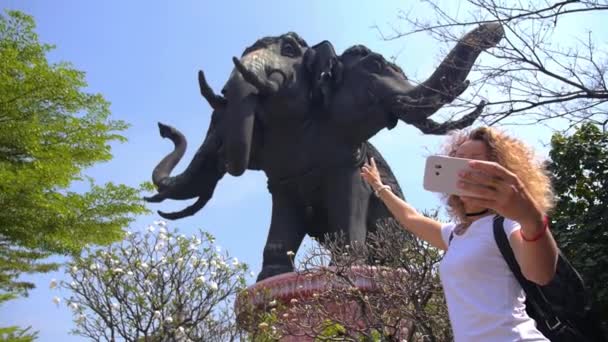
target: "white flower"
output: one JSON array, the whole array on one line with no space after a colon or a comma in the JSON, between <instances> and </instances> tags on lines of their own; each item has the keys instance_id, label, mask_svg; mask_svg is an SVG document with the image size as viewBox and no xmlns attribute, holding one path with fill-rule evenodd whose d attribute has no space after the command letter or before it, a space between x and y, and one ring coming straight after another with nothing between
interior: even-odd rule
<instances>
[{"instance_id":1,"label":"white flower","mask_svg":"<svg viewBox=\"0 0 608 342\"><path fill-rule=\"evenodd\" d=\"M292 298L290 302L292 304L297 304L298 302L299 301L295 298Z\"/></svg>"},{"instance_id":2,"label":"white flower","mask_svg":"<svg viewBox=\"0 0 608 342\"><path fill-rule=\"evenodd\" d=\"M290 251L287 252L287 256L289 256L290 257L295 255L295 253L294 252L290 250Z\"/></svg>"},{"instance_id":3,"label":"white flower","mask_svg":"<svg viewBox=\"0 0 608 342\"><path fill-rule=\"evenodd\" d=\"M154 311L153 317L156 319L160 319L161 317L161 312L157 310L158 311Z\"/></svg>"},{"instance_id":4,"label":"white flower","mask_svg":"<svg viewBox=\"0 0 608 342\"><path fill-rule=\"evenodd\" d=\"M71 269L72 273L76 273L78 270L79 269L75 266L72 266Z\"/></svg>"},{"instance_id":5,"label":"white flower","mask_svg":"<svg viewBox=\"0 0 608 342\"><path fill-rule=\"evenodd\" d=\"M58 296L54 296L56 297L53 297L52 301L57 305L59 305L61 301L61 300Z\"/></svg>"},{"instance_id":6,"label":"white flower","mask_svg":"<svg viewBox=\"0 0 608 342\"><path fill-rule=\"evenodd\" d=\"M273 301L269 302L269 306L273 307L277 305L277 301L275 300L271 300Z\"/></svg>"},{"instance_id":7,"label":"white flower","mask_svg":"<svg viewBox=\"0 0 608 342\"><path fill-rule=\"evenodd\" d=\"M155 227L151 225L149 227L148 225L147 231L151 233L155 231Z\"/></svg>"},{"instance_id":8,"label":"white flower","mask_svg":"<svg viewBox=\"0 0 608 342\"><path fill-rule=\"evenodd\" d=\"M222 249L221 246L216 246L216 250L218 253L221 252Z\"/></svg>"},{"instance_id":9,"label":"white flower","mask_svg":"<svg viewBox=\"0 0 608 342\"><path fill-rule=\"evenodd\" d=\"M160 226L159 231L160 234L166 234L167 232L167 230L162 226Z\"/></svg>"},{"instance_id":10,"label":"white flower","mask_svg":"<svg viewBox=\"0 0 608 342\"><path fill-rule=\"evenodd\" d=\"M177 328L178 334L182 334L181 335L185 334L185 329L181 326Z\"/></svg>"},{"instance_id":11,"label":"white flower","mask_svg":"<svg viewBox=\"0 0 608 342\"><path fill-rule=\"evenodd\" d=\"M144 262L140 264L141 268L146 269L148 268L148 264Z\"/></svg>"},{"instance_id":12,"label":"white flower","mask_svg":"<svg viewBox=\"0 0 608 342\"><path fill-rule=\"evenodd\" d=\"M112 308L118 310L120 307L119 303L113 302L111 305Z\"/></svg>"},{"instance_id":13,"label":"white flower","mask_svg":"<svg viewBox=\"0 0 608 342\"><path fill-rule=\"evenodd\" d=\"M199 238L195 237L194 236L192 244L196 246L200 245L202 242Z\"/></svg>"},{"instance_id":14,"label":"white flower","mask_svg":"<svg viewBox=\"0 0 608 342\"><path fill-rule=\"evenodd\" d=\"M167 235L162 232L158 235L158 239L161 241L166 241L168 239ZM159 243L160 245L160 242Z\"/></svg>"},{"instance_id":15,"label":"white flower","mask_svg":"<svg viewBox=\"0 0 608 342\"><path fill-rule=\"evenodd\" d=\"M233 266L238 266L239 264L239 262L237 258L235 257L234 257L232 262Z\"/></svg>"},{"instance_id":16,"label":"white flower","mask_svg":"<svg viewBox=\"0 0 608 342\"><path fill-rule=\"evenodd\" d=\"M161 241L160 241L155 245L154 250L157 251L158 251L164 248L164 243Z\"/></svg>"},{"instance_id":17,"label":"white flower","mask_svg":"<svg viewBox=\"0 0 608 342\"><path fill-rule=\"evenodd\" d=\"M203 275L200 275L200 276L196 278L196 281L199 283L204 283L206 279L205 278Z\"/></svg>"},{"instance_id":18,"label":"white flower","mask_svg":"<svg viewBox=\"0 0 608 342\"><path fill-rule=\"evenodd\" d=\"M215 259L212 259L210 262L210 266L215 268L216 266L217 268L217 261L216 263Z\"/></svg>"},{"instance_id":19,"label":"white flower","mask_svg":"<svg viewBox=\"0 0 608 342\"><path fill-rule=\"evenodd\" d=\"M162 227L166 227L166 222L162 220L158 220L153 222L154 224L159 226Z\"/></svg>"},{"instance_id":20,"label":"white flower","mask_svg":"<svg viewBox=\"0 0 608 342\"><path fill-rule=\"evenodd\" d=\"M218 289L218 284L215 282L213 281L209 283L209 286L210 290L215 291Z\"/></svg>"},{"instance_id":21,"label":"white flower","mask_svg":"<svg viewBox=\"0 0 608 342\"><path fill-rule=\"evenodd\" d=\"M79 309L78 308L78 304L77 303L73 303L73 302L69 304L70 309L75 310Z\"/></svg>"},{"instance_id":22,"label":"white flower","mask_svg":"<svg viewBox=\"0 0 608 342\"><path fill-rule=\"evenodd\" d=\"M114 271L112 272L117 273L124 273L124 270L121 268L116 268L112 270Z\"/></svg>"},{"instance_id":23,"label":"white flower","mask_svg":"<svg viewBox=\"0 0 608 342\"><path fill-rule=\"evenodd\" d=\"M129 276L133 276L134 273L132 271L128 271L127 274Z\"/></svg>"},{"instance_id":24,"label":"white flower","mask_svg":"<svg viewBox=\"0 0 608 342\"><path fill-rule=\"evenodd\" d=\"M52 279L50 282L49 287L50 289L54 289L56 288L58 284L56 280L57 279Z\"/></svg>"},{"instance_id":25,"label":"white flower","mask_svg":"<svg viewBox=\"0 0 608 342\"><path fill-rule=\"evenodd\" d=\"M74 281L72 281L70 285L72 289L78 288L76 287L78 286L77 283Z\"/></svg>"},{"instance_id":26,"label":"white flower","mask_svg":"<svg viewBox=\"0 0 608 342\"><path fill-rule=\"evenodd\" d=\"M263 322L259 324L258 327L259 328L262 330L266 330L269 326L268 323L264 322Z\"/></svg>"},{"instance_id":27,"label":"white flower","mask_svg":"<svg viewBox=\"0 0 608 342\"><path fill-rule=\"evenodd\" d=\"M182 264L184 260L184 258L182 257L180 257L176 260L178 264Z\"/></svg>"},{"instance_id":28,"label":"white flower","mask_svg":"<svg viewBox=\"0 0 608 342\"><path fill-rule=\"evenodd\" d=\"M86 316L84 314L80 314L76 319L76 323L81 323L86 320Z\"/></svg>"},{"instance_id":29,"label":"white flower","mask_svg":"<svg viewBox=\"0 0 608 342\"><path fill-rule=\"evenodd\" d=\"M90 269L93 270L94 270L98 269L98 265L95 263L94 263L90 265Z\"/></svg>"},{"instance_id":30,"label":"white flower","mask_svg":"<svg viewBox=\"0 0 608 342\"><path fill-rule=\"evenodd\" d=\"M165 322L171 324L169 323L173 323L173 321L172 317L167 317L165 320Z\"/></svg>"}]
</instances>

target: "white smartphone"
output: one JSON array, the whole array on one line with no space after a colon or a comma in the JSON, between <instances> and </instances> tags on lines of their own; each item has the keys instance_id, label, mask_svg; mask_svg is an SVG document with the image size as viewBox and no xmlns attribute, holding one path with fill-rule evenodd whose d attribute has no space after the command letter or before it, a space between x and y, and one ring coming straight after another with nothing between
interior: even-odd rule
<instances>
[{"instance_id":1,"label":"white smartphone","mask_svg":"<svg viewBox=\"0 0 608 342\"><path fill-rule=\"evenodd\" d=\"M426 161L423 185L424 189L434 192L449 194L471 196L475 197L475 195L462 189L458 188L459 172L465 170L471 170L468 164L471 159L467 159L445 156L435 155L433 156L429 156Z\"/></svg>"}]
</instances>

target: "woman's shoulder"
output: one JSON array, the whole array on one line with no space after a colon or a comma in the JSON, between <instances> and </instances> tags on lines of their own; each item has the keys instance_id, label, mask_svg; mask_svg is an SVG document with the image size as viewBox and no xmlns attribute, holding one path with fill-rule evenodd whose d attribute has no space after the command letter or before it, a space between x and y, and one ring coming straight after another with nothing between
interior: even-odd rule
<instances>
[{"instance_id":1,"label":"woman's shoulder","mask_svg":"<svg viewBox=\"0 0 608 342\"><path fill-rule=\"evenodd\" d=\"M521 225L517 222L513 220L506 218L505 217L503 225L503 228L508 238L509 237L510 238L512 233L513 233L521 228Z\"/></svg>"},{"instance_id":2,"label":"woman's shoulder","mask_svg":"<svg viewBox=\"0 0 608 342\"><path fill-rule=\"evenodd\" d=\"M457 224L454 222L449 222L447 223L443 223L441 227L441 235L446 245L449 245L449 238Z\"/></svg>"}]
</instances>

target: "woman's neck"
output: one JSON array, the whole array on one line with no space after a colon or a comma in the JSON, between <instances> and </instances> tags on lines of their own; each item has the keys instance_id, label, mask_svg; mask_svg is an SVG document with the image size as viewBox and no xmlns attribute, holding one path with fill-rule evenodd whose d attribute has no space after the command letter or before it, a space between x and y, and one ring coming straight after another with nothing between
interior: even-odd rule
<instances>
[{"instance_id":1,"label":"woman's neck","mask_svg":"<svg viewBox=\"0 0 608 342\"><path fill-rule=\"evenodd\" d=\"M491 214L490 210L486 208L473 208L475 209L470 209L465 212L466 220L470 222L473 222L477 220L490 214Z\"/></svg>"}]
</instances>

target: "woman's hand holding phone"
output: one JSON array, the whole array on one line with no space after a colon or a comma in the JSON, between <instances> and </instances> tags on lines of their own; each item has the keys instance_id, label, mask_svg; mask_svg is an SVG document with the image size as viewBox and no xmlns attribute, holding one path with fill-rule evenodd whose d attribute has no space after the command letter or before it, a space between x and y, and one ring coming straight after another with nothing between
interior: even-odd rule
<instances>
[{"instance_id":1,"label":"woman's hand holding phone","mask_svg":"<svg viewBox=\"0 0 608 342\"><path fill-rule=\"evenodd\" d=\"M459 176L458 188L464 191L470 192L472 196L461 196L461 200L468 204L492 209L500 215L518 222L524 226L527 225L535 226L543 221L543 214L538 205L534 200L517 175L498 164L494 162L473 160L468 163L472 171L463 171Z\"/></svg>"}]
</instances>

